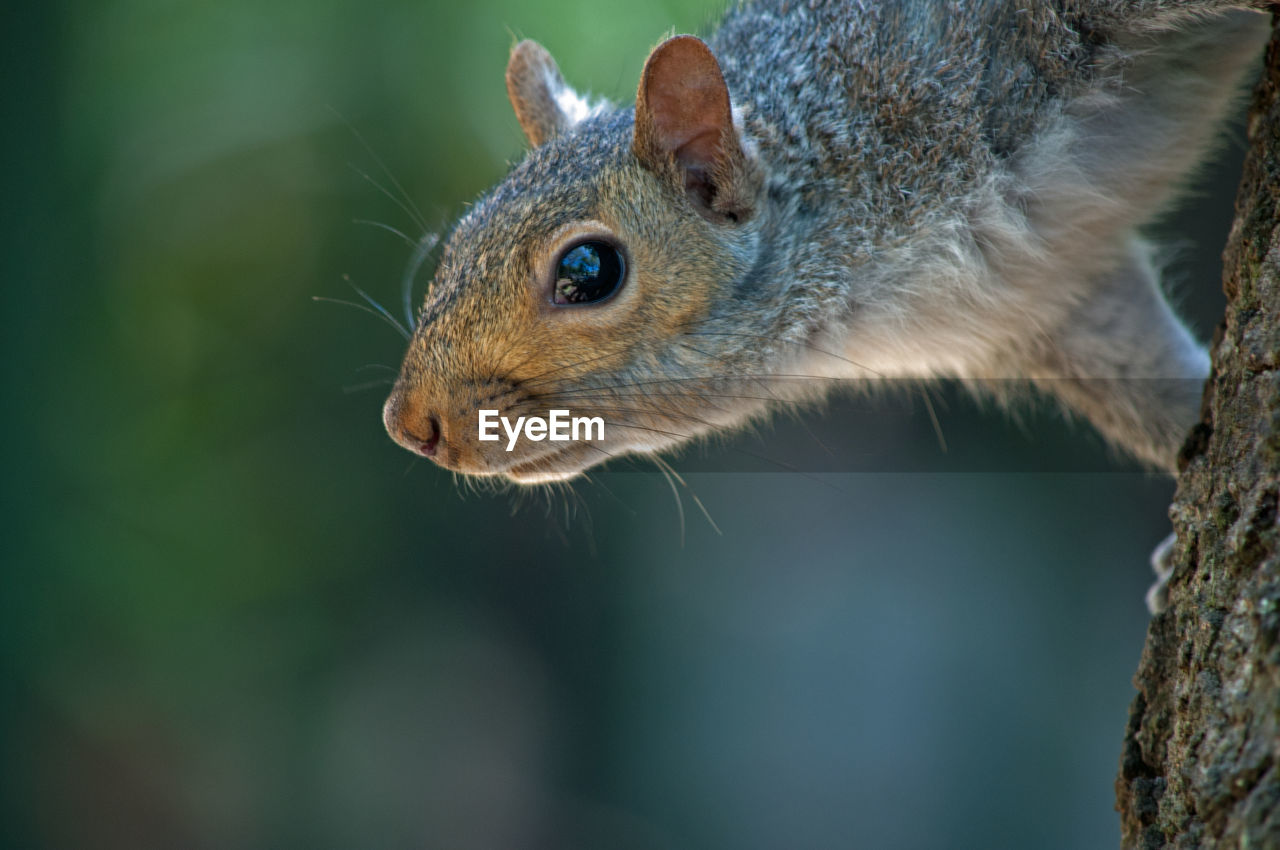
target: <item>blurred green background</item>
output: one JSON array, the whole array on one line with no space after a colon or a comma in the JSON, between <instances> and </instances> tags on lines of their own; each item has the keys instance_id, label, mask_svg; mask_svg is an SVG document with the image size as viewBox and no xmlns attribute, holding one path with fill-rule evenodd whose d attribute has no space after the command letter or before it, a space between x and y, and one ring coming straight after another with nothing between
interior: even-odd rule
<instances>
[{"instance_id":1,"label":"blurred green background","mask_svg":"<svg viewBox=\"0 0 1280 850\"><path fill-rule=\"evenodd\" d=\"M418 234L399 205L360 174L390 185L380 161L441 230L523 150L501 77L514 36L541 39L575 85L622 100L630 95L648 47L670 30L703 31L721 4L544 2L110 1L33 4L6 9L5 95L6 431L0 670L5 683L0 840L19 848L1041 848L1115 846L1112 784L1145 623L1146 554L1166 533L1170 483L1112 460L1095 436L1033 409L1012 420L945 388L935 393L945 450L918 394L846 402L674 460L690 485L675 492L647 465L627 465L567 494L478 494L394 446L381 430L380 405L404 343L380 322L312 297L352 298L347 278L394 306L410 248L363 218ZM1205 337L1221 313L1217 254L1226 232L1240 144L1233 141L1161 233L1184 248L1171 265L1177 289Z\"/></svg>"}]
</instances>

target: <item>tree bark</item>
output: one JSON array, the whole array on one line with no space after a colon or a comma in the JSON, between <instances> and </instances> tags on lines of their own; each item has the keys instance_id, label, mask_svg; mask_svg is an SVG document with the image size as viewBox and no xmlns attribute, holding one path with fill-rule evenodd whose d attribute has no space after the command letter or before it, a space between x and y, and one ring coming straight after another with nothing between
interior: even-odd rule
<instances>
[{"instance_id":1,"label":"tree bark","mask_svg":"<svg viewBox=\"0 0 1280 850\"><path fill-rule=\"evenodd\" d=\"M1280 489L1280 27L1276 27L1266 55L1266 69L1254 93L1249 120L1250 149L1237 201L1235 222L1224 256L1228 311L1215 339L1213 375L1206 389L1202 421L1181 454L1178 490L1171 511L1177 537L1177 565L1167 610L1152 620L1135 682L1139 692L1131 707L1116 788L1125 848L1270 848L1280 848L1280 561L1276 503Z\"/></svg>"}]
</instances>

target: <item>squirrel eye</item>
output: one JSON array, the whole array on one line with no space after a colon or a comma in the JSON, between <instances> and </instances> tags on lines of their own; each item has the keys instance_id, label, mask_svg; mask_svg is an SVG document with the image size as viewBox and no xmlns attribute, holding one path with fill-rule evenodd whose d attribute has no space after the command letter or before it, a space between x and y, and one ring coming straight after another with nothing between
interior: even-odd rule
<instances>
[{"instance_id":1,"label":"squirrel eye","mask_svg":"<svg viewBox=\"0 0 1280 850\"><path fill-rule=\"evenodd\" d=\"M625 264L619 251L610 244L600 241L585 241L565 252L558 263L553 301L558 304L592 303L606 299L621 286L625 273Z\"/></svg>"}]
</instances>

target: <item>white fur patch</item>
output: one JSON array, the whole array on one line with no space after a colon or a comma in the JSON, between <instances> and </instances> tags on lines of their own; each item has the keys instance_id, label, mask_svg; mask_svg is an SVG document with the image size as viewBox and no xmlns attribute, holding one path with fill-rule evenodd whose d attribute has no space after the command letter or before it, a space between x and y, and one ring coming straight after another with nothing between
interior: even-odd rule
<instances>
[{"instance_id":1,"label":"white fur patch","mask_svg":"<svg viewBox=\"0 0 1280 850\"><path fill-rule=\"evenodd\" d=\"M548 89L560 112L567 120L570 126L575 125L597 113L603 108L604 104L600 103L593 105L562 81L558 79L556 73L548 72L546 81Z\"/></svg>"}]
</instances>

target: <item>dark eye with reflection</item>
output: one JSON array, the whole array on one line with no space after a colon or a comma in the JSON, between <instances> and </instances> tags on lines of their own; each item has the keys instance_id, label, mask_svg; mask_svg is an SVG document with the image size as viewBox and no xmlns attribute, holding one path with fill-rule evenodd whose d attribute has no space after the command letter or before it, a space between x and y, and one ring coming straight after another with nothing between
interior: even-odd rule
<instances>
[{"instance_id":1,"label":"dark eye with reflection","mask_svg":"<svg viewBox=\"0 0 1280 850\"><path fill-rule=\"evenodd\" d=\"M553 301L558 304L572 304L597 302L607 298L620 288L625 274L625 264L619 251L610 244L599 241L588 241L579 244L567 251L560 259L557 268Z\"/></svg>"}]
</instances>

